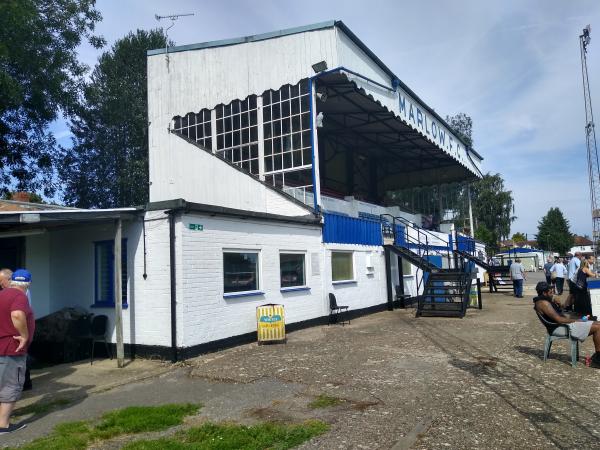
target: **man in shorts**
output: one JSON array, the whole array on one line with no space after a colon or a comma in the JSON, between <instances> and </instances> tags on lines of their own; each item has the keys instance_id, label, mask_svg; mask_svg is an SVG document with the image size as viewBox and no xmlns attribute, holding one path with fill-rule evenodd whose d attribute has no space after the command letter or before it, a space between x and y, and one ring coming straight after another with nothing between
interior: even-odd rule
<instances>
[{"instance_id":1,"label":"man in shorts","mask_svg":"<svg viewBox=\"0 0 600 450\"><path fill-rule=\"evenodd\" d=\"M26 293L31 282L31 275L26 269L19 269L12 274L10 286L0 292L0 434L10 433L25 427L25 424L9 424L10 417L17 401L20 397L25 379L27 351L33 337L35 326L34 317L27 298Z\"/></svg>"},{"instance_id":2,"label":"man in shorts","mask_svg":"<svg viewBox=\"0 0 600 450\"><path fill-rule=\"evenodd\" d=\"M552 289L547 282L543 281L536 284L536 289L538 296L533 299L534 303L534 309L543 316L548 323L546 326L550 334L560 335L564 335L564 331L562 325L566 325L569 329L570 334L572 338L583 342L588 336L592 336L594 344L595 350L592 360L594 367L600 368L600 322L579 319L577 320L568 318L562 314L560 307L560 303L552 297Z\"/></svg>"}]
</instances>

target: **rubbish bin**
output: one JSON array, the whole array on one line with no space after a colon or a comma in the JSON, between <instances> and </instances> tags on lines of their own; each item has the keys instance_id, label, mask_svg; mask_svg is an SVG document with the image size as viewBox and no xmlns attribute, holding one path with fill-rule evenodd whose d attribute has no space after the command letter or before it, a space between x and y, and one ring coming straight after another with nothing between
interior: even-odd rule
<instances>
[{"instance_id":1,"label":"rubbish bin","mask_svg":"<svg viewBox=\"0 0 600 450\"><path fill-rule=\"evenodd\" d=\"M284 306L277 304L266 304L257 307L256 311L257 321L258 344L269 343L284 342L286 341L285 332L285 323Z\"/></svg>"},{"instance_id":2,"label":"rubbish bin","mask_svg":"<svg viewBox=\"0 0 600 450\"><path fill-rule=\"evenodd\" d=\"M588 281L588 286L590 295L591 307L592 315L596 316L600 316L600 278L589 278Z\"/></svg>"}]
</instances>

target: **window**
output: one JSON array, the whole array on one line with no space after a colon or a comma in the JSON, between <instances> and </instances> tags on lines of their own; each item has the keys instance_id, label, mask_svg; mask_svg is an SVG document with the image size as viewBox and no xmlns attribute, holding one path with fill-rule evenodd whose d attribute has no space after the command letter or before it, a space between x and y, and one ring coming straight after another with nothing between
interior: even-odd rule
<instances>
[{"instance_id":1,"label":"window","mask_svg":"<svg viewBox=\"0 0 600 450\"><path fill-rule=\"evenodd\" d=\"M339 252L333 251L331 255L332 269L332 281L354 281L353 255L351 252Z\"/></svg>"},{"instance_id":2,"label":"window","mask_svg":"<svg viewBox=\"0 0 600 450\"><path fill-rule=\"evenodd\" d=\"M280 270L281 288L305 286L306 285L305 272L305 255L300 253L280 253Z\"/></svg>"},{"instance_id":3,"label":"window","mask_svg":"<svg viewBox=\"0 0 600 450\"><path fill-rule=\"evenodd\" d=\"M224 287L224 293L242 292L249 291L255 291L259 289L259 252L238 252L228 251L223 253Z\"/></svg>"},{"instance_id":4,"label":"window","mask_svg":"<svg viewBox=\"0 0 600 450\"><path fill-rule=\"evenodd\" d=\"M254 94L243 100L235 100L227 105L219 105L215 108L216 116L216 129L217 151L223 158L232 162L243 169L255 175L259 173L258 150L257 98Z\"/></svg>"},{"instance_id":5,"label":"window","mask_svg":"<svg viewBox=\"0 0 600 450\"><path fill-rule=\"evenodd\" d=\"M114 240L108 241L99 241L94 243L95 247L95 293L94 304L98 306L114 306ZM122 304L127 305L127 241L125 238L122 242L122 256L121 260L122 270L121 274L122 280Z\"/></svg>"},{"instance_id":6,"label":"window","mask_svg":"<svg viewBox=\"0 0 600 450\"><path fill-rule=\"evenodd\" d=\"M286 191L303 202L307 197L311 201L310 195L306 196L306 192L312 190L312 153L310 127L310 98L307 79L293 86L287 84L276 91L270 90L262 94L263 104L264 161L266 181L278 187L287 187Z\"/></svg>"},{"instance_id":7,"label":"window","mask_svg":"<svg viewBox=\"0 0 600 450\"><path fill-rule=\"evenodd\" d=\"M174 117L174 130L184 136L198 143L208 149L211 149L212 145L211 128L211 111L207 109L203 109L198 113L189 113L183 117L179 116Z\"/></svg>"},{"instance_id":8,"label":"window","mask_svg":"<svg viewBox=\"0 0 600 450\"><path fill-rule=\"evenodd\" d=\"M404 258L400 258L402 262L402 272L403 276L408 276L412 275L412 266L408 260Z\"/></svg>"}]
</instances>

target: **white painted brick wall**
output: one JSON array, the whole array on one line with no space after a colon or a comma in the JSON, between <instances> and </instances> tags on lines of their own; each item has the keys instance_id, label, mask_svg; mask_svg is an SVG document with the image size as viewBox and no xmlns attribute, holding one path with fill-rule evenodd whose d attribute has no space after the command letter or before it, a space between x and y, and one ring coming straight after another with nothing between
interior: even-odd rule
<instances>
[{"instance_id":1,"label":"white painted brick wall","mask_svg":"<svg viewBox=\"0 0 600 450\"><path fill-rule=\"evenodd\" d=\"M256 331L255 308L266 303L277 303L285 305L287 324L324 316L329 313L328 292L335 292L340 303L349 305L351 309L359 309L383 303L387 300L383 248L353 245L322 245L321 228L232 218L214 218L199 214L195 215L190 214L183 217L182 279L183 305L177 305L183 314L183 329L179 333L185 347ZM260 288L264 295L230 298L223 298L223 249L260 250ZM311 291L280 292L279 252L286 251L306 251L306 267L307 283ZM356 283L336 285L331 283L331 249L354 250ZM312 276L311 253L316 253L319 261L319 275ZM375 270L371 276L366 273L366 254L371 254ZM188 227L191 222L204 225L203 231L191 231Z\"/></svg>"},{"instance_id":2,"label":"white painted brick wall","mask_svg":"<svg viewBox=\"0 0 600 450\"><path fill-rule=\"evenodd\" d=\"M277 303L285 306L287 324L327 315L327 304L322 288L322 276L311 276L311 253L321 254L321 227L228 218L216 218L192 214L183 216L182 280L183 304L181 308L183 315L183 346L190 346L251 332L256 330L255 308L266 303ZM260 250L260 289L266 294L247 297L223 298L223 249ZM279 252L286 251L306 251L306 275L310 291L280 292ZM204 231L191 231L188 227L190 222L204 225Z\"/></svg>"},{"instance_id":3,"label":"white painted brick wall","mask_svg":"<svg viewBox=\"0 0 600 450\"><path fill-rule=\"evenodd\" d=\"M387 302L387 293L385 269L385 255L382 247L374 246L339 244L324 244L324 258L327 276L325 280L328 292L334 292L338 304L348 305L350 310L365 308ZM331 253L337 250L353 252L353 258L355 282L339 284L332 282L331 265ZM369 254L374 268L372 274L367 274L366 261Z\"/></svg>"}]
</instances>

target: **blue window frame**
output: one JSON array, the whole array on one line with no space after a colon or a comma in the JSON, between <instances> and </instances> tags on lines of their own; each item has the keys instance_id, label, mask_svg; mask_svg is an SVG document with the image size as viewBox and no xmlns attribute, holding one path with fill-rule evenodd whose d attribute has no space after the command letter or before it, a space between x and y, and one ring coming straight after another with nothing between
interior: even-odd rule
<instances>
[{"instance_id":1,"label":"blue window frame","mask_svg":"<svg viewBox=\"0 0 600 450\"><path fill-rule=\"evenodd\" d=\"M98 241L94 243L95 249L95 287L94 306L114 306L114 240L109 240L105 241ZM122 267L122 304L127 306L127 239L122 239L122 257L121 261Z\"/></svg>"}]
</instances>

